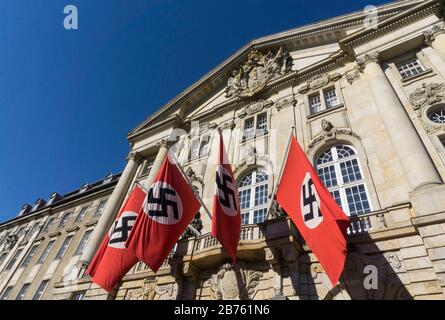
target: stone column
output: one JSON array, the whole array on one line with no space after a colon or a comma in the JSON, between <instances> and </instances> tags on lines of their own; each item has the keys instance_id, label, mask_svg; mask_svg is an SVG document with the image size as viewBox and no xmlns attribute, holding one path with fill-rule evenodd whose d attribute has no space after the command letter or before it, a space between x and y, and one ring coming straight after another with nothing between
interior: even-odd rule
<instances>
[{"instance_id":1,"label":"stone column","mask_svg":"<svg viewBox=\"0 0 445 320\"><path fill-rule=\"evenodd\" d=\"M81 263L89 264L96 252L105 234L109 229L117 213L121 206L127 192L130 184L133 179L140 162L141 158L138 153L132 153L127 157L128 162L112 194L108 200L105 209L100 218L94 230L86 248L80 259Z\"/></svg>"},{"instance_id":2,"label":"stone column","mask_svg":"<svg viewBox=\"0 0 445 320\"><path fill-rule=\"evenodd\" d=\"M169 150L169 147L176 141L169 141L168 139L164 139L157 143L159 150L153 164L149 174L144 184L147 189L149 189L153 183L159 170L167 155Z\"/></svg>"},{"instance_id":3,"label":"stone column","mask_svg":"<svg viewBox=\"0 0 445 320\"><path fill-rule=\"evenodd\" d=\"M445 59L445 28L443 27L438 26L434 26L430 31L424 32L425 40L425 42L429 45L435 50L436 50L443 59Z\"/></svg>"},{"instance_id":4,"label":"stone column","mask_svg":"<svg viewBox=\"0 0 445 320\"><path fill-rule=\"evenodd\" d=\"M384 125L409 183L411 191L415 191L422 187L437 185L443 183L421 140L416 131L403 106L392 87L381 67L378 60L378 53L372 53L364 56L358 59L357 63L362 70L368 82L372 97L383 119Z\"/></svg>"}]
</instances>

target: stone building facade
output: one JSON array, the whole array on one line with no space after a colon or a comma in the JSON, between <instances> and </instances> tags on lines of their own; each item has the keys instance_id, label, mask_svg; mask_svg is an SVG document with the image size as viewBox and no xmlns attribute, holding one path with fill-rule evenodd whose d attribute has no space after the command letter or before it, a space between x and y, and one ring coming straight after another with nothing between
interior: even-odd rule
<instances>
[{"instance_id":1,"label":"stone building facade","mask_svg":"<svg viewBox=\"0 0 445 320\"><path fill-rule=\"evenodd\" d=\"M378 25L367 24L366 12L357 12L252 41L129 133L128 137L131 147L126 168L121 175L64 196L54 195L53 202L38 201L33 208L25 206L21 216L0 225L0 298L97 299L445 299L445 43L444 2L436 0L407 0L378 7ZM221 128L238 187L242 209L242 228L237 262L234 266L210 232L211 220L203 208L191 224L201 233L186 232L156 275L142 263L135 265L115 291L109 294L90 281L83 271L135 182L149 187L168 150L175 155L208 208L212 205L217 152L215 139L217 130ZM348 231L348 257L340 284L334 287L286 214L270 200L279 176L289 135L293 127L300 144L337 202L350 217L352 223ZM378 270L378 288L365 289L364 282L370 265ZM80 213L87 206L83 219L71 221L64 216L66 212ZM100 215L92 216L101 199L108 201ZM51 218L61 227L45 228Z\"/></svg>"}]
</instances>

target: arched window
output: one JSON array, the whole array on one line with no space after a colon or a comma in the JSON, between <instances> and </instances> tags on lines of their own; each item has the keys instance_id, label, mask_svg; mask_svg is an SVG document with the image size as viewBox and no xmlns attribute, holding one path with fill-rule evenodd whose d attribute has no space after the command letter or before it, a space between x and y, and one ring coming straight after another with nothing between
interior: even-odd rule
<instances>
[{"instance_id":1,"label":"arched window","mask_svg":"<svg viewBox=\"0 0 445 320\"><path fill-rule=\"evenodd\" d=\"M268 174L266 170L259 168L243 176L238 185L239 199L240 199L241 215L242 224L254 224L263 222L266 217L268 205Z\"/></svg>"},{"instance_id":2,"label":"arched window","mask_svg":"<svg viewBox=\"0 0 445 320\"><path fill-rule=\"evenodd\" d=\"M335 145L324 152L317 158L316 163L317 172L337 203L347 215L356 215L368 213L372 210L370 205L368 193L366 187L356 151L352 147L345 145Z\"/></svg>"}]
</instances>

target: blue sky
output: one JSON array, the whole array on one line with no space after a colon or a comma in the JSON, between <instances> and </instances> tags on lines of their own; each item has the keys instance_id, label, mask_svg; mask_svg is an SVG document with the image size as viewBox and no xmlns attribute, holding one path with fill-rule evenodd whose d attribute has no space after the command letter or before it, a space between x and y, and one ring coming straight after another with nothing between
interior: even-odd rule
<instances>
[{"instance_id":1,"label":"blue sky","mask_svg":"<svg viewBox=\"0 0 445 320\"><path fill-rule=\"evenodd\" d=\"M125 157L130 149L125 135L152 113L252 39L297 27L309 23L358 10L370 4L378 5L388 1L339 0L335 1L233 0L217 1L151 0L0 0L0 222L16 216L22 203L32 203L39 197L47 199L52 192L66 193L81 186L84 182L92 182L105 177L108 172L121 172L125 164ZM63 8L69 4L77 5L79 15L79 29L68 31L63 28Z\"/></svg>"}]
</instances>

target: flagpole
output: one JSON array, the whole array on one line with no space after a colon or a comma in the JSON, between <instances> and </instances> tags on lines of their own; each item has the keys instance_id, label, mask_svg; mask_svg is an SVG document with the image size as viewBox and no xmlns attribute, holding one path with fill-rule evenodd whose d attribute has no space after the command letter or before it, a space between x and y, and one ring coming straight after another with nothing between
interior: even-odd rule
<instances>
[{"instance_id":1,"label":"flagpole","mask_svg":"<svg viewBox=\"0 0 445 320\"><path fill-rule=\"evenodd\" d=\"M270 205L269 206L266 217L264 221L267 221L268 218L273 204L274 202L275 196L281 180L283 172L285 162L286 162L290 148L291 139L292 137L295 133L295 126L291 126L291 129L289 133L288 141L285 153L281 163L281 166L277 181L276 182L272 192Z\"/></svg>"},{"instance_id":2,"label":"flagpole","mask_svg":"<svg viewBox=\"0 0 445 320\"><path fill-rule=\"evenodd\" d=\"M188 177L184 171L182 167L179 163L175 155L174 154L170 154L170 155L176 163L177 166L180 171L185 179L187 183L191 188L194 194L197 198L201 205L202 206L209 217L211 220L212 218L212 216L206 205L204 203L196 189L196 187L189 181Z\"/></svg>"}]
</instances>

